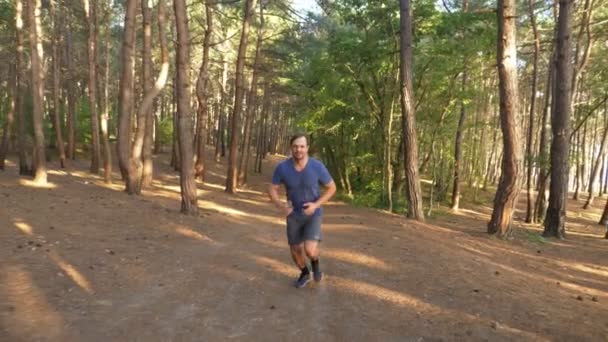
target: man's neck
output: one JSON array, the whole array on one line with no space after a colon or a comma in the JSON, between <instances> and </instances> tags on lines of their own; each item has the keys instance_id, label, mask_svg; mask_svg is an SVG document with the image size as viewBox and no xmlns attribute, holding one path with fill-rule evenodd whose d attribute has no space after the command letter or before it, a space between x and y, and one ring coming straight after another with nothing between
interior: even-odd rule
<instances>
[{"instance_id":1,"label":"man's neck","mask_svg":"<svg viewBox=\"0 0 608 342\"><path fill-rule=\"evenodd\" d=\"M304 157L300 159L293 159L294 163L295 166L298 167L302 168L305 167L308 161L309 157L307 156Z\"/></svg>"}]
</instances>

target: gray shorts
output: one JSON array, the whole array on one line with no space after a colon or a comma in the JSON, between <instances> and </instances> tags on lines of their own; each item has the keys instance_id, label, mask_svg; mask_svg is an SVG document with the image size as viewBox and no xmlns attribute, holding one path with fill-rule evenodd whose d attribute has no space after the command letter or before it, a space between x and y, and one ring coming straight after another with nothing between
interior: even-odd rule
<instances>
[{"instance_id":1,"label":"gray shorts","mask_svg":"<svg viewBox=\"0 0 608 342\"><path fill-rule=\"evenodd\" d=\"M289 245L297 245L305 241L315 240L320 241L321 239L321 229L322 217L321 215L313 216L308 216L304 214L292 213L287 218L287 227L286 231Z\"/></svg>"}]
</instances>

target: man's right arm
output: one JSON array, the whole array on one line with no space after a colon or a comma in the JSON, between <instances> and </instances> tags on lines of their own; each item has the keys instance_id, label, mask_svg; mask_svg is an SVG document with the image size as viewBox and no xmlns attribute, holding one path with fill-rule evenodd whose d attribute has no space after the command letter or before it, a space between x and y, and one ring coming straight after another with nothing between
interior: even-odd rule
<instances>
[{"instance_id":1,"label":"man's right arm","mask_svg":"<svg viewBox=\"0 0 608 342\"><path fill-rule=\"evenodd\" d=\"M293 209L289 207L279 199L279 189L281 185L279 184L271 184L269 187L268 193L271 200L275 206L284 216L288 216L292 211Z\"/></svg>"}]
</instances>

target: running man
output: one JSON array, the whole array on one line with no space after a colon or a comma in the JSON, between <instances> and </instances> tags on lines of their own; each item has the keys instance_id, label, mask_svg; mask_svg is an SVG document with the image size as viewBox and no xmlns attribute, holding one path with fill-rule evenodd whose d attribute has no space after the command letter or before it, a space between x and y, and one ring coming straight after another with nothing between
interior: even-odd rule
<instances>
[{"instance_id":1,"label":"running man","mask_svg":"<svg viewBox=\"0 0 608 342\"><path fill-rule=\"evenodd\" d=\"M301 288L310 282L311 278L310 272L306 262L306 256L310 261L315 282L321 281L323 275L319 265L319 243L322 239L321 228L323 210L320 206L331 198L336 191L336 185L324 164L318 160L308 156L309 145L307 136L303 134L296 134L290 140L292 157L278 164L274 171L269 192L270 198L281 214L286 217L287 230L287 236L293 261L301 271L300 275L293 285L297 288ZM279 189L282 183L285 187L287 194L288 204L283 203L279 198ZM320 184L326 188L321 195Z\"/></svg>"}]
</instances>

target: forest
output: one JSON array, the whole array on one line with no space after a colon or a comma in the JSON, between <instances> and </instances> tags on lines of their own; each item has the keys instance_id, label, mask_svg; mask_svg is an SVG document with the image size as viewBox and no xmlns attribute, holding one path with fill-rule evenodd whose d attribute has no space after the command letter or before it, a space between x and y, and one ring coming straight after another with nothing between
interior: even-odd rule
<instances>
[{"instance_id":1,"label":"forest","mask_svg":"<svg viewBox=\"0 0 608 342\"><path fill-rule=\"evenodd\" d=\"M368 340L440 338L444 340L604 340L608 276L605 260L608 221L608 0L294 0L0 0L0 191L3 204L0 209L0 275L0 337L18 340L187 340L256 337L262 340L297 337L301 321L317 340ZM265 191L275 165L290 155L290 137L297 132L309 135L310 154L325 163L339 189L327 210L327 244L322 255L332 273L328 281L298 298L282 287L294 269L287 259L281 218L273 214ZM318 304L320 316L312 317L301 305ZM294 331L267 330L273 320ZM572 323L573 316L589 318L583 323ZM359 323L354 329L341 316ZM15 313L26 312L29 322Z\"/></svg>"}]
</instances>

